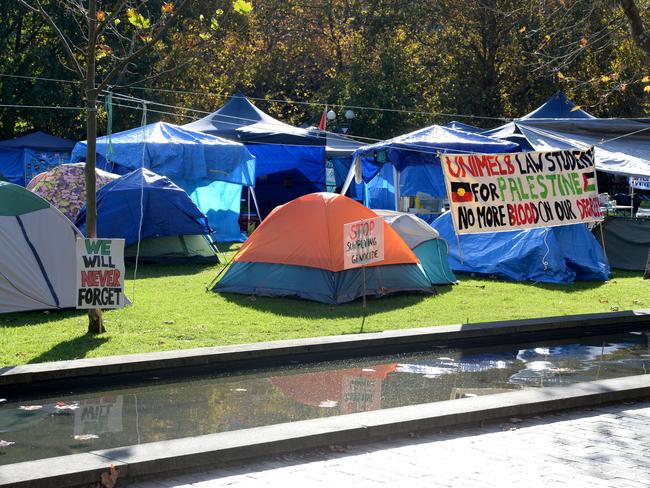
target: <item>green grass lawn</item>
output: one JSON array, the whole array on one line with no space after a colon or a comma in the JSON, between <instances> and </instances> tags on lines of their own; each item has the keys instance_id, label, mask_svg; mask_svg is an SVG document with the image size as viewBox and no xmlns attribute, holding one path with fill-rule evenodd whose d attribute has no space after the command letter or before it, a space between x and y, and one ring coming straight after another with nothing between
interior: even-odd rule
<instances>
[{"instance_id":1,"label":"green grass lawn","mask_svg":"<svg viewBox=\"0 0 650 488\"><path fill-rule=\"evenodd\" d=\"M215 294L204 289L217 273L220 267L203 265L140 265L134 290L132 280L127 280L126 293L133 301L133 306L104 313L107 333L97 336L86 336L87 320L84 311L35 312L0 315L0 365L6 365L230 344L360 332L362 313L361 301L335 306L303 300ZM571 285L520 284L460 276L460 285L439 287L436 296L412 294L370 299L363 332L452 324L644 308L650 306L649 282L642 280L642 273L616 272L610 281L605 283L582 282ZM133 268L127 267L127 275L132 276Z\"/></svg>"}]
</instances>

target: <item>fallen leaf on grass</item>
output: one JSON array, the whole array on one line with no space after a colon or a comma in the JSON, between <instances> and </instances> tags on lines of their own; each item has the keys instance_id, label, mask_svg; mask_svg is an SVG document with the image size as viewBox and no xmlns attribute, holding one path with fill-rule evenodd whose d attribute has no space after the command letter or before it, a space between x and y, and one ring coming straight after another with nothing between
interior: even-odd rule
<instances>
[{"instance_id":1,"label":"fallen leaf on grass","mask_svg":"<svg viewBox=\"0 0 650 488\"><path fill-rule=\"evenodd\" d=\"M619 307L617 306L613 306L609 309L612 311L619 311Z\"/></svg>"},{"instance_id":2,"label":"fallen leaf on grass","mask_svg":"<svg viewBox=\"0 0 650 488\"><path fill-rule=\"evenodd\" d=\"M175 324L175 321L173 320L169 321L163 321L163 324L170 325Z\"/></svg>"},{"instance_id":3,"label":"fallen leaf on grass","mask_svg":"<svg viewBox=\"0 0 650 488\"><path fill-rule=\"evenodd\" d=\"M74 439L78 441L85 441L99 438L99 436L94 434L83 434L79 435L74 435Z\"/></svg>"},{"instance_id":4,"label":"fallen leaf on grass","mask_svg":"<svg viewBox=\"0 0 650 488\"><path fill-rule=\"evenodd\" d=\"M598 299L599 303L608 303L608 299L605 297L601 297Z\"/></svg>"}]
</instances>

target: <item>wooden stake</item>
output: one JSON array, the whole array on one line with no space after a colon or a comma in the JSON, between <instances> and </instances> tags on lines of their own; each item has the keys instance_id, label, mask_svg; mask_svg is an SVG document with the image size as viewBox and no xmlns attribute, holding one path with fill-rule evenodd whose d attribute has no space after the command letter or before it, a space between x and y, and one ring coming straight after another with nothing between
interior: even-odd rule
<instances>
[{"instance_id":1,"label":"wooden stake","mask_svg":"<svg viewBox=\"0 0 650 488\"><path fill-rule=\"evenodd\" d=\"M603 225L603 221L599 222L600 235L601 239L601 245L602 245L605 257L607 260L607 255L604 237Z\"/></svg>"}]
</instances>

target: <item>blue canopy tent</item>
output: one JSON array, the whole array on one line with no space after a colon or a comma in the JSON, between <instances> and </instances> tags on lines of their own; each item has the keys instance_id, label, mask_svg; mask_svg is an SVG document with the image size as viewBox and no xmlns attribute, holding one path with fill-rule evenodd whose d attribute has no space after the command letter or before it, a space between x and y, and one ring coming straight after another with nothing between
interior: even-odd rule
<instances>
[{"instance_id":1,"label":"blue canopy tent","mask_svg":"<svg viewBox=\"0 0 650 488\"><path fill-rule=\"evenodd\" d=\"M219 110L199 120L183 126L186 129L210 134L243 143L256 158L256 194L260 212L264 218L274 207L306 194L325 190L325 161L328 139L324 132L298 128L282 122L265 113L256 107L242 93L236 93Z\"/></svg>"},{"instance_id":2,"label":"blue canopy tent","mask_svg":"<svg viewBox=\"0 0 650 488\"><path fill-rule=\"evenodd\" d=\"M433 222L432 226L449 244L449 265L454 272L474 273L493 276L509 280L568 284L577 280L592 281L606 281L609 276L610 268L601 246L584 224L495 233L467 234L456 237L451 212L446 212Z\"/></svg>"},{"instance_id":3,"label":"blue canopy tent","mask_svg":"<svg viewBox=\"0 0 650 488\"><path fill-rule=\"evenodd\" d=\"M0 141L0 179L24 186L36 175L49 170L57 165L69 162L71 152L76 142L38 131L12 139Z\"/></svg>"},{"instance_id":4,"label":"blue canopy tent","mask_svg":"<svg viewBox=\"0 0 650 488\"><path fill-rule=\"evenodd\" d=\"M255 158L242 144L163 122L156 123L111 135L111 140L106 136L97 139L98 168L121 174L143 167L167 177L187 192L202 212L206 214L217 239L221 241L243 241L239 226L240 203L242 186L255 186ZM73 162L86 160L86 141L75 144L71 158Z\"/></svg>"},{"instance_id":5,"label":"blue canopy tent","mask_svg":"<svg viewBox=\"0 0 650 488\"><path fill-rule=\"evenodd\" d=\"M185 192L168 178L157 174L146 169L140 168L107 184L97 192L97 237L125 239L125 247L133 246L139 241L144 244L147 240L170 237L180 238L179 246L182 251L183 257L187 257L192 237L201 236L207 237L212 233L207 219ZM82 233L86 234L86 207L82 208L75 223ZM149 244L146 250L164 247L156 244ZM181 251L177 251L174 257L179 257ZM199 253L199 257L207 257L203 254ZM210 256L215 257L213 251Z\"/></svg>"},{"instance_id":6,"label":"blue canopy tent","mask_svg":"<svg viewBox=\"0 0 650 488\"><path fill-rule=\"evenodd\" d=\"M356 164L362 180L369 185L368 193L372 196L365 204L373 208L382 208L390 210L400 210L398 203L401 195L416 196L419 191L435 198L444 198L446 193L443 174L438 154L446 152L475 153L500 153L517 151L518 146L513 143L441 126L435 125L398 137L359 148L352 154L357 163L351 168L342 191L344 194L352 181ZM381 201L373 201L372 195L376 188L381 197ZM393 178L388 182L386 170L393 172ZM394 180L399 182L398 191L394 191ZM391 203L386 196L392 191L393 198ZM378 174L380 178L375 179Z\"/></svg>"}]
</instances>

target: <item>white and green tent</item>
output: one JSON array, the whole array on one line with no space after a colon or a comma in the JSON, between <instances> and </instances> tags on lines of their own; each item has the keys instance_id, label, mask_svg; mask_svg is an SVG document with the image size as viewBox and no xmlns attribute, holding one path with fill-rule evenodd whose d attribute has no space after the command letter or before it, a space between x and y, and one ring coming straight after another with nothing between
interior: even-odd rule
<instances>
[{"instance_id":1,"label":"white and green tent","mask_svg":"<svg viewBox=\"0 0 650 488\"><path fill-rule=\"evenodd\" d=\"M75 257L75 240L77 236L82 237L79 231L65 216L43 199L22 187L11 183L0 182L0 313L47 309L54 309L74 307L76 258Z\"/></svg>"}]
</instances>

